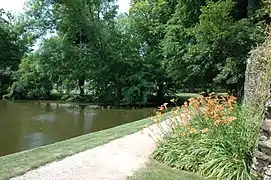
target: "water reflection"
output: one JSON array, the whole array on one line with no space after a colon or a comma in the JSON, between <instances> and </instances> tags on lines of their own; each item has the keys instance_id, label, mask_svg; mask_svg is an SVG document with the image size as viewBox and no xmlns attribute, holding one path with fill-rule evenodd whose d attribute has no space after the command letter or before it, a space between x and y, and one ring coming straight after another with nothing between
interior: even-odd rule
<instances>
[{"instance_id":1,"label":"water reflection","mask_svg":"<svg viewBox=\"0 0 271 180\"><path fill-rule=\"evenodd\" d=\"M51 113L47 113L49 114L45 114L30 118L33 120L44 121L49 121L54 122L56 119L56 115Z\"/></svg>"},{"instance_id":2,"label":"water reflection","mask_svg":"<svg viewBox=\"0 0 271 180\"><path fill-rule=\"evenodd\" d=\"M0 101L0 156L24 150L33 148L67 139L84 134L101 130L144 118L154 113L153 109L133 110L102 110L85 108L85 109L74 108L73 106L68 104L46 103L29 102L23 101L18 102Z\"/></svg>"},{"instance_id":3,"label":"water reflection","mask_svg":"<svg viewBox=\"0 0 271 180\"><path fill-rule=\"evenodd\" d=\"M24 137L24 147L23 145L22 150L32 149L33 148L41 146L52 143L54 143L54 141L47 135L41 132L37 132L29 134Z\"/></svg>"}]
</instances>

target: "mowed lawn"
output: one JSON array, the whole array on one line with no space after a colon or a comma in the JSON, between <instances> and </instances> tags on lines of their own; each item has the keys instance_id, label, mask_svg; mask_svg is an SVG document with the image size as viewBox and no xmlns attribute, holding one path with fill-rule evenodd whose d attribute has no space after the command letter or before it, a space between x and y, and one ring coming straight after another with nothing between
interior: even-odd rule
<instances>
[{"instance_id":1,"label":"mowed lawn","mask_svg":"<svg viewBox=\"0 0 271 180\"><path fill-rule=\"evenodd\" d=\"M200 97L200 94L196 93L192 93L178 92L180 93L176 93L176 96L186 99L193 97L196 98ZM225 96L228 94L226 93L217 93L217 95Z\"/></svg>"},{"instance_id":2,"label":"mowed lawn","mask_svg":"<svg viewBox=\"0 0 271 180\"><path fill-rule=\"evenodd\" d=\"M180 93L176 93L176 96L186 99L193 97L196 98L200 96L198 93L190 93L178 92Z\"/></svg>"},{"instance_id":3,"label":"mowed lawn","mask_svg":"<svg viewBox=\"0 0 271 180\"><path fill-rule=\"evenodd\" d=\"M127 180L206 180L206 179L195 175L192 173L175 169L169 167L161 164L153 160L149 160L151 161L147 163L145 167L143 167L136 172L135 172L133 176L127 178Z\"/></svg>"}]
</instances>

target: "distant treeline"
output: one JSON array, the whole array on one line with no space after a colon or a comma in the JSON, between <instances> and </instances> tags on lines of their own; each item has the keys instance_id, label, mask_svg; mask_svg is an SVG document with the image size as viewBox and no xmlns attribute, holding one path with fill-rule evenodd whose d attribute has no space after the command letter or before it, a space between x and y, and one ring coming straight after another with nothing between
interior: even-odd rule
<instances>
[{"instance_id":1,"label":"distant treeline","mask_svg":"<svg viewBox=\"0 0 271 180\"><path fill-rule=\"evenodd\" d=\"M145 105L153 103L158 104L167 100L181 90L187 92L213 91L219 89L242 96L247 56L253 46L263 41L265 37L264 33L266 21L270 21L261 4L254 0L224 0L220 1L190 0L131 0L131 7L128 14L121 14L117 13L118 8L113 0L106 0L88 1L82 0L54 1L28 0L25 12L15 17L1 9L0 14L0 94L7 94L4 98L13 99L51 99L58 98L69 101L83 101L108 103L118 105ZM39 47L35 52L32 48L37 40L41 40ZM56 97L53 90L63 95ZM51 37L46 36L49 32L55 32Z\"/></svg>"}]
</instances>

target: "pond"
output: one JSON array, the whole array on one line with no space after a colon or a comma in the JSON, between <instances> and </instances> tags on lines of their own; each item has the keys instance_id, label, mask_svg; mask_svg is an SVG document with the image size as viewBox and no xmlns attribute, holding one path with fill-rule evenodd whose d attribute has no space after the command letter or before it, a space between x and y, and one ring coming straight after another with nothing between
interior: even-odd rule
<instances>
[{"instance_id":1,"label":"pond","mask_svg":"<svg viewBox=\"0 0 271 180\"><path fill-rule=\"evenodd\" d=\"M82 109L68 104L59 104L55 102L47 102L45 103L29 101L21 101L17 102L5 101L0 100L0 156L22 151L57 142L85 134L113 127L148 117L154 114L155 109L131 109L127 110L121 109L100 109L86 108Z\"/></svg>"}]
</instances>

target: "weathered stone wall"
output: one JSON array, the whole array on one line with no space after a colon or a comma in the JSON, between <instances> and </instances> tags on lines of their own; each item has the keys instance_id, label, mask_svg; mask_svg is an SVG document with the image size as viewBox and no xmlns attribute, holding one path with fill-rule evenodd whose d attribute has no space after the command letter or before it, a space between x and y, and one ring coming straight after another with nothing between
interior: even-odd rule
<instances>
[{"instance_id":1,"label":"weathered stone wall","mask_svg":"<svg viewBox=\"0 0 271 180\"><path fill-rule=\"evenodd\" d=\"M269 81L271 77L271 33L269 33L269 35L264 43L256 48L252 51L250 57L248 58L245 78L244 95L244 104L250 108L252 113L259 115L262 114L264 105L268 97L268 91Z\"/></svg>"},{"instance_id":2,"label":"weathered stone wall","mask_svg":"<svg viewBox=\"0 0 271 180\"><path fill-rule=\"evenodd\" d=\"M271 180L271 80L271 32L268 37L264 43L256 48L252 51L247 63L246 75L244 91L244 105L248 107L252 117L259 123L259 138L255 145L256 147L254 156L253 161L252 169L252 173L255 177L257 179Z\"/></svg>"},{"instance_id":3,"label":"weathered stone wall","mask_svg":"<svg viewBox=\"0 0 271 180\"><path fill-rule=\"evenodd\" d=\"M271 180L271 82L270 84L269 98L266 103L264 112L260 129L260 134L258 144L254 155L252 169L254 175L256 179L258 179Z\"/></svg>"}]
</instances>

